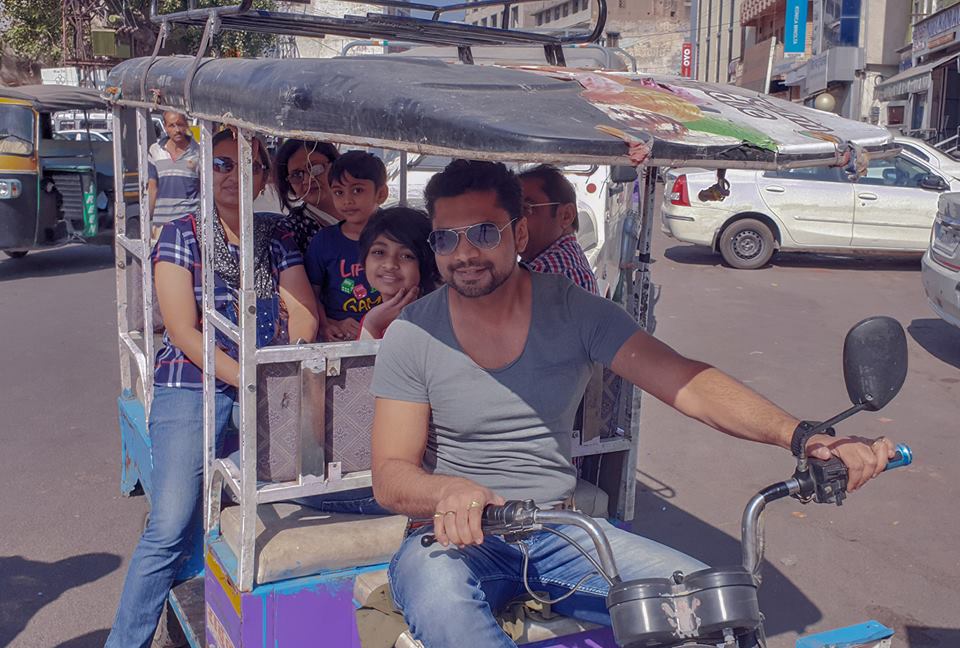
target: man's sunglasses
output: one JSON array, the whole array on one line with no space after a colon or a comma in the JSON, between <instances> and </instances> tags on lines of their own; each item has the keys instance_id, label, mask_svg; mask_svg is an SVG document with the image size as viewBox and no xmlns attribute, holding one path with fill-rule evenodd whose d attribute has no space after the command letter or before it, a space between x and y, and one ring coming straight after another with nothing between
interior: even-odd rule
<instances>
[{"instance_id":1,"label":"man's sunglasses","mask_svg":"<svg viewBox=\"0 0 960 648\"><path fill-rule=\"evenodd\" d=\"M428 242L435 254L442 256L448 255L454 252L458 245L461 232L470 244L479 249L493 249L499 246L502 239L501 232L518 219L511 219L506 225L499 227L494 222L485 222L463 227L446 229L434 229L428 236Z\"/></svg>"},{"instance_id":2,"label":"man's sunglasses","mask_svg":"<svg viewBox=\"0 0 960 648\"><path fill-rule=\"evenodd\" d=\"M225 157L214 157L212 165L215 172L221 174L227 174L232 172L237 168L237 163L233 159ZM265 168L260 162L254 161L251 166L252 172L253 174L257 175L264 172Z\"/></svg>"}]
</instances>

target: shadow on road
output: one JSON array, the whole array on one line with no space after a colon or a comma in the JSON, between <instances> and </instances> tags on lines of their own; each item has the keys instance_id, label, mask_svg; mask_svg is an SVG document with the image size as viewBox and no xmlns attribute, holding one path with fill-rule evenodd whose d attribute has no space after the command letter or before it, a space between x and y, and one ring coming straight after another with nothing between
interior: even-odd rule
<instances>
[{"instance_id":1,"label":"shadow on road","mask_svg":"<svg viewBox=\"0 0 960 648\"><path fill-rule=\"evenodd\" d=\"M914 319L909 325L907 330L916 342L934 357L960 370L960 330L937 317L927 319Z\"/></svg>"},{"instance_id":2,"label":"shadow on road","mask_svg":"<svg viewBox=\"0 0 960 648\"><path fill-rule=\"evenodd\" d=\"M56 645L54 648L103 648L110 630L104 629L88 633L83 635L66 641Z\"/></svg>"},{"instance_id":3,"label":"shadow on road","mask_svg":"<svg viewBox=\"0 0 960 648\"><path fill-rule=\"evenodd\" d=\"M21 556L0 557L0 646L10 645L37 612L70 589L95 581L117 569L121 563L121 556L105 553L89 553L50 563L29 560ZM69 643L62 645L78 647L85 644Z\"/></svg>"},{"instance_id":4,"label":"shadow on road","mask_svg":"<svg viewBox=\"0 0 960 648\"><path fill-rule=\"evenodd\" d=\"M646 537L686 553L710 565L721 567L740 564L741 556L740 540L725 533L680 509L667 500L672 497L673 488L661 482L649 484L641 482L650 478L638 471L638 482L635 520L655 521L655 523L635 523L633 530ZM791 631L801 633L823 618L819 608L780 571L768 561L764 561L762 568L763 582L759 591L760 606L765 616L765 627L768 637Z\"/></svg>"},{"instance_id":5,"label":"shadow on road","mask_svg":"<svg viewBox=\"0 0 960 648\"><path fill-rule=\"evenodd\" d=\"M112 246L72 245L66 247L38 252L31 252L25 257L18 259L10 259L0 255L0 282L27 278L55 276L91 272L111 267L114 263L114 252Z\"/></svg>"},{"instance_id":6,"label":"shadow on road","mask_svg":"<svg viewBox=\"0 0 960 648\"><path fill-rule=\"evenodd\" d=\"M877 270L898 271L920 271L920 255L902 256L840 256L806 253L781 253L776 254L765 267L784 267L873 271ZM687 245L675 245L664 250L664 255L667 259L684 265L723 266L721 256L705 246Z\"/></svg>"},{"instance_id":7,"label":"shadow on road","mask_svg":"<svg viewBox=\"0 0 960 648\"><path fill-rule=\"evenodd\" d=\"M912 626L908 625L904 627L904 633L906 636L906 645L910 648L944 648L960 646L960 628L937 628L922 626Z\"/></svg>"}]
</instances>

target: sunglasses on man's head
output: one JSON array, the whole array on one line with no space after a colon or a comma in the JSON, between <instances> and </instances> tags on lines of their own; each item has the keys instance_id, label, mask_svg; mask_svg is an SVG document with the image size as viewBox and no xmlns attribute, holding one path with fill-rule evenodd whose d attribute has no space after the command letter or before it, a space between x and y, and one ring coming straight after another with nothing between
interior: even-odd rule
<instances>
[{"instance_id":1,"label":"sunglasses on man's head","mask_svg":"<svg viewBox=\"0 0 960 648\"><path fill-rule=\"evenodd\" d=\"M221 174L227 174L233 172L237 167L236 161L227 157L214 157L212 166L215 172ZM253 175L260 174L266 169L260 162L254 161L251 166Z\"/></svg>"},{"instance_id":2,"label":"sunglasses on man's head","mask_svg":"<svg viewBox=\"0 0 960 648\"><path fill-rule=\"evenodd\" d=\"M464 227L445 229L434 229L428 236L428 242L435 254L442 256L449 255L455 251L459 242L461 232L470 244L479 249L494 249L501 243L502 237L500 233L518 219L511 219L506 225L499 227L494 222L484 222Z\"/></svg>"}]
</instances>

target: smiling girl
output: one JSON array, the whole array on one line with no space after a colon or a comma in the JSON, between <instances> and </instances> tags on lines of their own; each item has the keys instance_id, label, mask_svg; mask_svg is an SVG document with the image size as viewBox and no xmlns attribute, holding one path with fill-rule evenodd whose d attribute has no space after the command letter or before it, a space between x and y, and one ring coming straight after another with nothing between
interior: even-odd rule
<instances>
[{"instance_id":1,"label":"smiling girl","mask_svg":"<svg viewBox=\"0 0 960 648\"><path fill-rule=\"evenodd\" d=\"M425 212L405 207L392 207L382 211L368 222L359 239L360 257L363 261L366 277L371 286L381 294L383 301L368 312L362 320L359 339L380 339L389 325L406 305L433 290L440 279L433 253L428 244L427 239L431 228L429 218Z\"/></svg>"}]
</instances>

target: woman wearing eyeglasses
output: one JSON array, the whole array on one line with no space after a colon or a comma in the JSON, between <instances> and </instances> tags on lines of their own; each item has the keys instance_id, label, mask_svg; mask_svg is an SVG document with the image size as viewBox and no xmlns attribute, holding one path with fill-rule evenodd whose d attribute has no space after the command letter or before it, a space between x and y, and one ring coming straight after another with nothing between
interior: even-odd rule
<instances>
[{"instance_id":1,"label":"woman wearing eyeglasses","mask_svg":"<svg viewBox=\"0 0 960 648\"><path fill-rule=\"evenodd\" d=\"M213 263L216 311L232 322L238 323L240 269L238 145L231 130L218 132L213 139L214 258L203 258L203 231L195 215L188 215L164 225L153 253L156 291L166 327L162 345L156 356L153 399L149 424L153 462L150 519L132 556L114 624L106 643L107 648L149 647L168 593L182 561L201 538L201 516L203 461L203 398L202 385L203 345L200 320L202 263ZM291 232L277 228L276 214L254 214L254 284L257 302L257 342L259 347L293 339L314 340L318 325L317 306L303 266L303 259ZM236 346L218 331L215 369L216 379L215 415L218 450L234 404L239 377ZM262 142L254 138L252 172L254 198L264 189L270 169L270 159ZM289 317L280 318L281 300Z\"/></svg>"},{"instance_id":2,"label":"woman wearing eyeglasses","mask_svg":"<svg viewBox=\"0 0 960 648\"><path fill-rule=\"evenodd\" d=\"M280 199L287 213L280 221L280 226L293 233L301 253L305 254L310 242L319 230L330 225L335 225L342 220L336 209L327 177L328 168L339 155L338 149L330 143L287 139L277 152L275 180Z\"/></svg>"}]
</instances>

